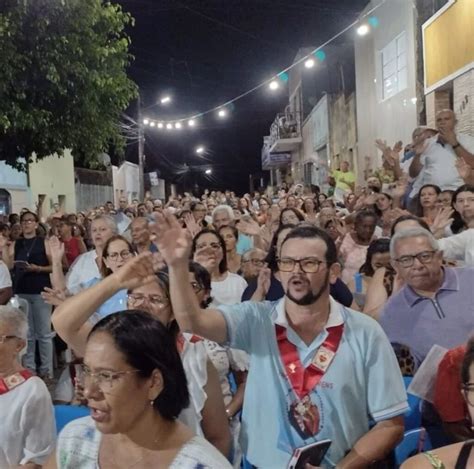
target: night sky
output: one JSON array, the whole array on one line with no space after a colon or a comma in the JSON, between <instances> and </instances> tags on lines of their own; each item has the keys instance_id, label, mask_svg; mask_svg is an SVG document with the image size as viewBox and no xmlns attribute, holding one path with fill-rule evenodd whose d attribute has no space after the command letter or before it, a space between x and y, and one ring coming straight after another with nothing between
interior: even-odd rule
<instances>
[{"instance_id":1,"label":"night sky","mask_svg":"<svg viewBox=\"0 0 474 469\"><path fill-rule=\"evenodd\" d=\"M319 45L356 19L369 0L115 0L135 18L135 25L129 32L132 41L131 53L136 57L130 69L130 76L139 86L145 116L157 119L182 118L214 107L244 92L277 73L292 62L299 48ZM188 186L197 183L202 187L228 187L240 193L248 190L249 174L263 175L260 164L262 141L277 113L282 111L288 99L284 90L272 94L266 87L237 102L229 118L220 122L213 114L203 118L195 129L168 132L149 129L146 133L146 171L159 171L161 176ZM172 94L174 103L166 107L156 104L162 94ZM195 147L202 144L209 150L205 160L194 153ZM127 150L126 159L136 162L136 146L130 145ZM206 165L212 165L211 182L202 175ZM127 112L136 118L136 107L134 103ZM185 164L195 170L183 171Z\"/></svg>"}]
</instances>

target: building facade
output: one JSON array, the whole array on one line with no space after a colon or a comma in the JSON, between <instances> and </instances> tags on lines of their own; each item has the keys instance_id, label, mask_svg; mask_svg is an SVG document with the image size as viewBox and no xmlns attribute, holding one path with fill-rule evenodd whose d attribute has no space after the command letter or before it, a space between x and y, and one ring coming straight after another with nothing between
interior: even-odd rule
<instances>
[{"instance_id":1,"label":"building facade","mask_svg":"<svg viewBox=\"0 0 474 469\"><path fill-rule=\"evenodd\" d=\"M474 2L470 0L450 0L422 25L423 41L424 75L424 90L426 97L426 116L428 125L435 125L435 117L437 112L443 109L453 109L458 121L457 128L459 132L474 136Z\"/></svg>"}]
</instances>

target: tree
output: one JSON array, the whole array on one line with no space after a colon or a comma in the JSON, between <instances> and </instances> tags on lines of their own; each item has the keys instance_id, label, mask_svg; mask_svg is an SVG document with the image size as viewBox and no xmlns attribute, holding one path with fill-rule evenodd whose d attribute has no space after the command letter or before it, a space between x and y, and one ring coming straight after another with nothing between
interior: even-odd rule
<instances>
[{"instance_id":1,"label":"tree","mask_svg":"<svg viewBox=\"0 0 474 469\"><path fill-rule=\"evenodd\" d=\"M122 151L125 141L120 132L119 121L122 112L137 93L137 86L127 77L126 70L133 57L129 53L130 40L124 28L133 25L133 18L118 6L102 0L0 0L0 159L19 169L25 169L22 157L29 163L35 156L38 160L54 153L62 155L64 149L71 149L75 159L93 165L99 154L111 148L116 151Z\"/></svg>"}]
</instances>

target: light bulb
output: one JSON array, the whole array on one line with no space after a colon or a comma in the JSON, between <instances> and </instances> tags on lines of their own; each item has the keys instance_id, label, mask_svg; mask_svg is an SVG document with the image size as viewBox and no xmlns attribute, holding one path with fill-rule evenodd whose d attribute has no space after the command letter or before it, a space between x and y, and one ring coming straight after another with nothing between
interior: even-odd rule
<instances>
[{"instance_id":1,"label":"light bulb","mask_svg":"<svg viewBox=\"0 0 474 469\"><path fill-rule=\"evenodd\" d=\"M227 114L226 110L222 109L218 111L218 116L221 118L223 118L227 116Z\"/></svg>"},{"instance_id":2,"label":"light bulb","mask_svg":"<svg viewBox=\"0 0 474 469\"><path fill-rule=\"evenodd\" d=\"M166 125L166 129L171 130L173 127L174 126L170 123L169 123L167 124Z\"/></svg>"},{"instance_id":3,"label":"light bulb","mask_svg":"<svg viewBox=\"0 0 474 469\"><path fill-rule=\"evenodd\" d=\"M155 127L156 123L153 121L150 122L150 127Z\"/></svg>"},{"instance_id":4,"label":"light bulb","mask_svg":"<svg viewBox=\"0 0 474 469\"><path fill-rule=\"evenodd\" d=\"M150 121L148 120L150 119L144 119L143 122L144 125L148 125Z\"/></svg>"},{"instance_id":5,"label":"light bulb","mask_svg":"<svg viewBox=\"0 0 474 469\"><path fill-rule=\"evenodd\" d=\"M204 151L205 150L204 147L201 146L196 148L196 153L198 154L202 154Z\"/></svg>"},{"instance_id":6,"label":"light bulb","mask_svg":"<svg viewBox=\"0 0 474 469\"><path fill-rule=\"evenodd\" d=\"M314 67L315 65L315 60L313 58L309 58L304 62L305 67L309 69Z\"/></svg>"},{"instance_id":7,"label":"light bulb","mask_svg":"<svg viewBox=\"0 0 474 469\"><path fill-rule=\"evenodd\" d=\"M278 89L279 88L279 84L278 81L274 80L272 80L269 84L269 89L273 91Z\"/></svg>"},{"instance_id":8,"label":"light bulb","mask_svg":"<svg viewBox=\"0 0 474 469\"><path fill-rule=\"evenodd\" d=\"M181 129L182 128L182 124L180 122L176 122L175 124L175 128L177 129Z\"/></svg>"},{"instance_id":9,"label":"light bulb","mask_svg":"<svg viewBox=\"0 0 474 469\"><path fill-rule=\"evenodd\" d=\"M159 122L157 125L158 128L161 129L163 128L163 123Z\"/></svg>"},{"instance_id":10,"label":"light bulb","mask_svg":"<svg viewBox=\"0 0 474 469\"><path fill-rule=\"evenodd\" d=\"M357 28L357 34L361 36L364 36L369 33L369 26L365 24L363 24Z\"/></svg>"},{"instance_id":11,"label":"light bulb","mask_svg":"<svg viewBox=\"0 0 474 469\"><path fill-rule=\"evenodd\" d=\"M195 121L192 119L191 118L188 122L188 126L190 127L194 127L195 125Z\"/></svg>"}]
</instances>

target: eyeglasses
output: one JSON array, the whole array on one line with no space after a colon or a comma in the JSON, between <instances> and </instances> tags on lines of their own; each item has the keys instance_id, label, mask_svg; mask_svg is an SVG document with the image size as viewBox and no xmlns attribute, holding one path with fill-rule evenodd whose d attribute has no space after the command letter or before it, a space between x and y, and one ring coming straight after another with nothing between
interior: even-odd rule
<instances>
[{"instance_id":1,"label":"eyeglasses","mask_svg":"<svg viewBox=\"0 0 474 469\"><path fill-rule=\"evenodd\" d=\"M147 303L152 306L158 308L163 308L169 304L169 300L159 295L132 294L128 294L128 300L129 304L133 307L138 307L143 305Z\"/></svg>"},{"instance_id":2,"label":"eyeglasses","mask_svg":"<svg viewBox=\"0 0 474 469\"><path fill-rule=\"evenodd\" d=\"M192 281L194 282L190 282L190 284L196 294L197 293L199 292L204 288L197 282Z\"/></svg>"},{"instance_id":3,"label":"eyeglasses","mask_svg":"<svg viewBox=\"0 0 474 469\"><path fill-rule=\"evenodd\" d=\"M466 401L472 406L474 407L474 383L467 383L463 385L462 386L462 387Z\"/></svg>"},{"instance_id":4,"label":"eyeglasses","mask_svg":"<svg viewBox=\"0 0 474 469\"><path fill-rule=\"evenodd\" d=\"M25 224L29 224L34 223L37 221L34 219L23 219L21 222L21 223Z\"/></svg>"},{"instance_id":5,"label":"eyeglasses","mask_svg":"<svg viewBox=\"0 0 474 469\"><path fill-rule=\"evenodd\" d=\"M306 273L317 273L319 270L321 264L326 263L317 259L308 257L308 258L299 259L287 258L283 258L276 260L280 271L285 272L293 272L297 263L301 270Z\"/></svg>"},{"instance_id":6,"label":"eyeglasses","mask_svg":"<svg viewBox=\"0 0 474 469\"><path fill-rule=\"evenodd\" d=\"M394 260L398 263L403 267L406 268L413 266L415 258L421 263L425 265L430 263L433 259L434 255L437 251L424 251L419 253L415 255L409 255L403 256Z\"/></svg>"},{"instance_id":7,"label":"eyeglasses","mask_svg":"<svg viewBox=\"0 0 474 469\"><path fill-rule=\"evenodd\" d=\"M131 255L131 252L128 250L124 250L120 252L115 252L107 254L107 258L112 260L114 261L118 260L119 255L121 259L124 260L128 259Z\"/></svg>"},{"instance_id":8,"label":"eyeglasses","mask_svg":"<svg viewBox=\"0 0 474 469\"><path fill-rule=\"evenodd\" d=\"M265 263L264 260L256 259L250 259L246 260L243 260L240 262L245 263L249 263L249 262L253 264L254 266L258 267L262 267L264 264Z\"/></svg>"},{"instance_id":9,"label":"eyeglasses","mask_svg":"<svg viewBox=\"0 0 474 469\"><path fill-rule=\"evenodd\" d=\"M221 249L221 245L218 243L210 243L209 245L205 244L197 244L196 246L196 250L202 250L210 247L211 248L214 250L219 250Z\"/></svg>"},{"instance_id":10,"label":"eyeglasses","mask_svg":"<svg viewBox=\"0 0 474 469\"><path fill-rule=\"evenodd\" d=\"M2 344L6 342L7 340L12 339L16 339L19 337L12 335L2 335L4 336L0 336L0 344Z\"/></svg>"},{"instance_id":11,"label":"eyeglasses","mask_svg":"<svg viewBox=\"0 0 474 469\"><path fill-rule=\"evenodd\" d=\"M91 380L93 384L100 388L101 391L105 393L111 392L116 384L120 377L125 375L139 372L139 370L115 371L103 370L99 372L93 372L86 365L82 364L81 367L84 378L84 385L86 380Z\"/></svg>"}]
</instances>

